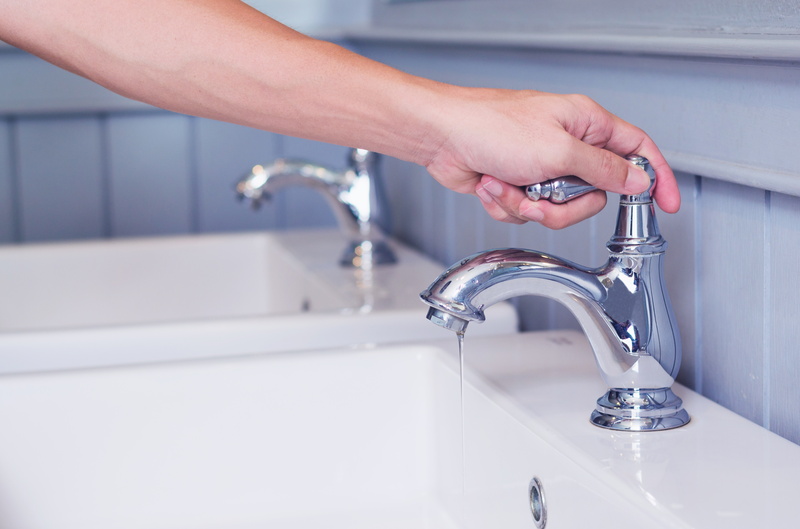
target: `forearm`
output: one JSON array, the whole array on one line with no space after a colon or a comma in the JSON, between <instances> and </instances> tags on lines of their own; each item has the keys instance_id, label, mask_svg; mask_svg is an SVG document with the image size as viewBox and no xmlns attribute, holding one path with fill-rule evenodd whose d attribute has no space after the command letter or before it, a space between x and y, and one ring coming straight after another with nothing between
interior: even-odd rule
<instances>
[{"instance_id":1,"label":"forearm","mask_svg":"<svg viewBox=\"0 0 800 529\"><path fill-rule=\"evenodd\" d=\"M0 3L0 35L9 42L124 95L169 110L236 123L290 135L371 149L425 165L429 162L443 138L431 125L438 95L454 88L411 76L352 53L330 43L310 39L278 23L237 0L71 0L67 1L9 0Z\"/></svg>"}]
</instances>

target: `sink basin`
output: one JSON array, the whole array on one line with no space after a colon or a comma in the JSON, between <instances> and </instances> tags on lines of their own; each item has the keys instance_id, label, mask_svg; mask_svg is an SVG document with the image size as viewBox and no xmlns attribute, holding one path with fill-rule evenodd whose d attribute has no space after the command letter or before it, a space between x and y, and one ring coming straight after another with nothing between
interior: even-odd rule
<instances>
[{"instance_id":1,"label":"sink basin","mask_svg":"<svg viewBox=\"0 0 800 529\"><path fill-rule=\"evenodd\" d=\"M427 280L441 271L442 266L397 243L400 265L376 267L370 278L361 271L339 266L337 262L346 242L336 230L177 236L81 242L35 244L0 247L0 331L33 331L280 315L308 312L350 311L419 307L417 296Z\"/></svg>"},{"instance_id":2,"label":"sink basin","mask_svg":"<svg viewBox=\"0 0 800 529\"><path fill-rule=\"evenodd\" d=\"M370 272L340 266L338 262L346 241L337 230L304 231L182 236L0 247L0 373L74 368L214 356L331 347L362 343L387 343L437 337L437 330L425 320L426 307L419 301L418 294L444 267L395 241L389 241L400 261L395 265L377 267ZM498 308L488 323L476 327L478 334L515 333L518 319L510 304Z\"/></svg>"},{"instance_id":3,"label":"sink basin","mask_svg":"<svg viewBox=\"0 0 800 529\"><path fill-rule=\"evenodd\" d=\"M559 331L467 339L463 423L455 340L264 355L0 377L0 526L4 529L181 529L330 528L528 529L534 527L527 487L535 475L544 487L549 529L618 528L621 524L639 528L793 527L796 509L785 493L793 489L800 463L800 448L683 388L676 388L694 419L688 426L670 431L635 433L600 430L587 421L595 398L604 391L587 342L579 332Z\"/></svg>"},{"instance_id":4,"label":"sink basin","mask_svg":"<svg viewBox=\"0 0 800 529\"><path fill-rule=\"evenodd\" d=\"M290 251L292 238L267 233L185 236L8 246L0 248L0 331L34 331L154 323L295 313L305 310L328 310L343 307L349 300L337 300L334 289L310 272L300 256Z\"/></svg>"}]
</instances>

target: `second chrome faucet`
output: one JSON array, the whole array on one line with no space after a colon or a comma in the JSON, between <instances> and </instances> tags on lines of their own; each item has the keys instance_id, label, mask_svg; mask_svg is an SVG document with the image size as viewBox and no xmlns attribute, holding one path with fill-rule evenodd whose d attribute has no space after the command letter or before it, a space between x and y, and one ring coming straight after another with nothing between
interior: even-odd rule
<instances>
[{"instance_id":1,"label":"second chrome faucet","mask_svg":"<svg viewBox=\"0 0 800 529\"><path fill-rule=\"evenodd\" d=\"M484 321L484 309L502 300L523 295L540 295L560 301L575 315L591 344L599 370L609 389L597 402L590 420L597 426L611 429L640 431L676 428L689 422L689 417L671 388L680 366L681 354L680 334L664 282L663 259L667 244L660 234L650 193L655 183L655 175L645 158L629 155L628 160L645 170L651 177L651 189L640 195L621 195L616 230L607 245L610 254L607 263L597 268L588 268L538 251L519 249L500 249L481 252L454 264L420 295L429 307L428 320L462 334L470 321ZM594 189L571 176L568 185L552 181L528 192L533 199L545 198L554 190L580 187ZM556 192L555 200L564 202L564 197Z\"/></svg>"},{"instance_id":2,"label":"second chrome faucet","mask_svg":"<svg viewBox=\"0 0 800 529\"><path fill-rule=\"evenodd\" d=\"M333 211L340 229L349 240L340 261L341 265L359 268L370 268L375 265L396 263L396 256L386 241L386 232L389 216L387 203L382 193L377 175L378 154L362 149L350 149L348 165L345 169L338 170L304 160L278 159L268 165L257 165L235 185L239 199L249 199L254 208L283 188L302 186L317 190L324 196Z\"/></svg>"}]
</instances>

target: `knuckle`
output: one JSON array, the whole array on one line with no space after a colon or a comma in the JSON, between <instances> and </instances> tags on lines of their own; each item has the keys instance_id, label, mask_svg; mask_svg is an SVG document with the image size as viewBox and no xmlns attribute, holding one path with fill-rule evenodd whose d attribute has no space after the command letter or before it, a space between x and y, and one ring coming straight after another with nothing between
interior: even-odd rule
<instances>
[{"instance_id":1,"label":"knuckle","mask_svg":"<svg viewBox=\"0 0 800 529\"><path fill-rule=\"evenodd\" d=\"M575 155L574 150L574 138L568 134L564 134L553 138L548 148L550 161L549 168L555 176L563 176L567 174L572 164L572 159Z\"/></svg>"},{"instance_id":2,"label":"knuckle","mask_svg":"<svg viewBox=\"0 0 800 529\"><path fill-rule=\"evenodd\" d=\"M604 185L610 185L615 186L624 183L627 173L618 162L615 155L608 151L600 151L601 155L598 157L596 171L602 180Z\"/></svg>"},{"instance_id":3,"label":"knuckle","mask_svg":"<svg viewBox=\"0 0 800 529\"><path fill-rule=\"evenodd\" d=\"M565 97L573 104L581 108L598 107L598 103L596 102L590 97L584 94L570 94Z\"/></svg>"}]
</instances>

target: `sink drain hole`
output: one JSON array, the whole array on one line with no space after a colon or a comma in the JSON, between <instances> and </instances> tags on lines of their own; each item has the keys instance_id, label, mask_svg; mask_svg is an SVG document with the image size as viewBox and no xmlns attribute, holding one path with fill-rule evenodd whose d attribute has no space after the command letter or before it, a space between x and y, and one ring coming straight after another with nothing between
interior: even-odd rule
<instances>
[{"instance_id":1,"label":"sink drain hole","mask_svg":"<svg viewBox=\"0 0 800 529\"><path fill-rule=\"evenodd\" d=\"M544 529L547 521L547 514L545 497L541 481L537 477L533 477L530 482L529 487L529 498L530 508L535 526L539 529Z\"/></svg>"}]
</instances>

